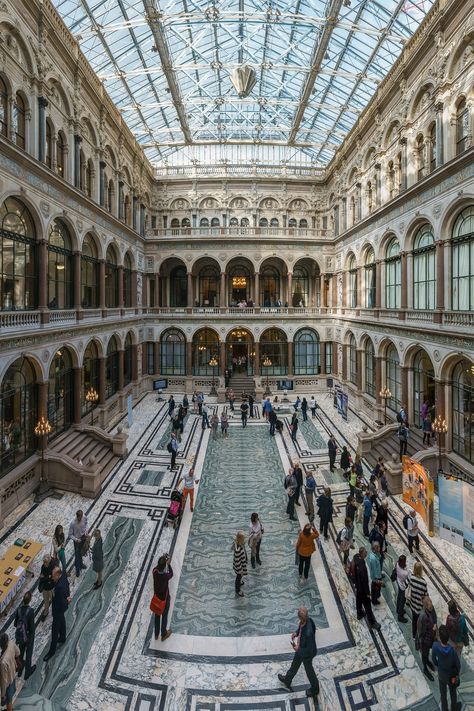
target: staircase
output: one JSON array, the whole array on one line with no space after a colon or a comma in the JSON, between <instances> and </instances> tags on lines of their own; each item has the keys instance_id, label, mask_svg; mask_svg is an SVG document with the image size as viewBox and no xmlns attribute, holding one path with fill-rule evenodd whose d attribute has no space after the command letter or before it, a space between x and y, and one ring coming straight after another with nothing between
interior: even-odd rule
<instances>
[{"instance_id":1,"label":"staircase","mask_svg":"<svg viewBox=\"0 0 474 711\"><path fill-rule=\"evenodd\" d=\"M232 375L229 381L229 387L233 389L236 398L240 398L244 392L247 395L251 394L255 395L255 385L253 377L252 377L245 373L236 372L232 374Z\"/></svg>"},{"instance_id":2,"label":"staircase","mask_svg":"<svg viewBox=\"0 0 474 711\"><path fill-rule=\"evenodd\" d=\"M388 433L386 437L377 441L371 449L365 456L366 460L373 469L379 456L383 456L386 461L392 459L392 453L399 457L399 441L397 432L392 433ZM407 451L408 456L412 456L417 452L427 448L423 443L423 431L413 426L410 430ZM431 438L431 444L433 444L433 438Z\"/></svg>"},{"instance_id":3,"label":"staircase","mask_svg":"<svg viewBox=\"0 0 474 711\"><path fill-rule=\"evenodd\" d=\"M109 445L94 438L91 434L70 429L51 442L49 449L60 454L66 455L72 459L77 461L81 460L83 464L87 464L91 457L94 458L96 467L100 469L101 474L100 477L102 481L113 468L120 458L114 454Z\"/></svg>"}]
</instances>

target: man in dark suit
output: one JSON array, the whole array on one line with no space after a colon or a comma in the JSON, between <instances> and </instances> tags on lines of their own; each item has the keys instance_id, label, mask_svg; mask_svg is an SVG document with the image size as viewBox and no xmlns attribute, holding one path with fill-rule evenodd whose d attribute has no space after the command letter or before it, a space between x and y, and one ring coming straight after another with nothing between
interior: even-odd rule
<instances>
[{"instance_id":1,"label":"man in dark suit","mask_svg":"<svg viewBox=\"0 0 474 711\"><path fill-rule=\"evenodd\" d=\"M331 434L328 442L329 464L331 473L334 471L334 466L336 458L337 450L337 446L336 441L333 435Z\"/></svg>"},{"instance_id":2,"label":"man in dark suit","mask_svg":"<svg viewBox=\"0 0 474 711\"><path fill-rule=\"evenodd\" d=\"M367 551L364 547L361 547L358 554L355 555L351 564L351 572L354 582L356 590L356 602L357 618L360 620L366 617L370 627L380 631L380 625L376 620L371 607L371 593L366 563Z\"/></svg>"},{"instance_id":3,"label":"man in dark suit","mask_svg":"<svg viewBox=\"0 0 474 711\"><path fill-rule=\"evenodd\" d=\"M44 658L45 663L54 656L56 649L58 643L63 644L66 640L66 629L65 614L71 600L69 583L66 575L60 567L55 567L52 574L52 578L55 586L53 590L52 611L52 619L51 644L48 652Z\"/></svg>"},{"instance_id":4,"label":"man in dark suit","mask_svg":"<svg viewBox=\"0 0 474 711\"><path fill-rule=\"evenodd\" d=\"M317 653L317 649L315 637L316 628L314 622L309 616L307 608L301 607L298 611L299 625L297 631L291 635L291 643L295 651L292 663L286 675L278 674L278 680L291 691L291 683L302 663L311 686L306 692L306 696L315 698L315 708L318 709L317 698L319 691L319 682L313 667L312 661Z\"/></svg>"},{"instance_id":5,"label":"man in dark suit","mask_svg":"<svg viewBox=\"0 0 474 711\"><path fill-rule=\"evenodd\" d=\"M248 397L249 410L249 414L250 418L254 418L254 399L252 395L250 393Z\"/></svg>"}]
</instances>

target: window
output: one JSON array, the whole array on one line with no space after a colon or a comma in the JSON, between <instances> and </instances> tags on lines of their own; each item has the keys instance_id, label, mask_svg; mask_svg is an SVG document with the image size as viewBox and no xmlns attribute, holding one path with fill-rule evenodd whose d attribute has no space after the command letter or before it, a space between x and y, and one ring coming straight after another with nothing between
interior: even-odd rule
<instances>
[{"instance_id":1,"label":"window","mask_svg":"<svg viewBox=\"0 0 474 711\"><path fill-rule=\"evenodd\" d=\"M67 348L62 348L56 351L56 352L50 367L48 385L47 417L52 427L51 438L69 428L73 421L74 405L74 391L72 358L70 353Z\"/></svg>"},{"instance_id":2,"label":"window","mask_svg":"<svg viewBox=\"0 0 474 711\"><path fill-rule=\"evenodd\" d=\"M453 228L452 241L452 310L474 310L474 206L469 206L463 210L457 218Z\"/></svg>"},{"instance_id":3,"label":"window","mask_svg":"<svg viewBox=\"0 0 474 711\"><path fill-rule=\"evenodd\" d=\"M206 307L214 307L218 305L218 301L220 282L220 272L218 268L212 265L201 268L199 275L199 305Z\"/></svg>"},{"instance_id":4,"label":"window","mask_svg":"<svg viewBox=\"0 0 474 711\"><path fill-rule=\"evenodd\" d=\"M290 218L288 222L288 227L291 228L296 228L297 226L297 220L294 218Z\"/></svg>"},{"instance_id":5,"label":"window","mask_svg":"<svg viewBox=\"0 0 474 711\"><path fill-rule=\"evenodd\" d=\"M319 335L311 329L302 329L295 334L293 347L294 355L294 375L315 375L320 373L320 344Z\"/></svg>"},{"instance_id":6,"label":"window","mask_svg":"<svg viewBox=\"0 0 474 711\"><path fill-rule=\"evenodd\" d=\"M412 406L413 418L413 424L422 427L423 421L421 415L421 410L422 406L425 401L431 406L435 403L435 388L434 369L431 360L428 355L424 350L420 350L415 356L413 360L413 402Z\"/></svg>"},{"instance_id":7,"label":"window","mask_svg":"<svg viewBox=\"0 0 474 711\"><path fill-rule=\"evenodd\" d=\"M280 287L280 274L277 268L270 265L268 265L261 270L259 287L260 291L260 304L264 307L269 307L274 306L277 301L281 300Z\"/></svg>"},{"instance_id":8,"label":"window","mask_svg":"<svg viewBox=\"0 0 474 711\"><path fill-rule=\"evenodd\" d=\"M118 305L118 272L117 261L114 249L110 245L107 250L106 257L105 280L105 304L107 308L116 308Z\"/></svg>"},{"instance_id":9,"label":"window","mask_svg":"<svg viewBox=\"0 0 474 711\"><path fill-rule=\"evenodd\" d=\"M391 397L387 401L387 406L392 410L399 411L401 404L401 374L398 353L394 345L390 345L387 349L385 358L386 378L386 387L391 391Z\"/></svg>"},{"instance_id":10,"label":"window","mask_svg":"<svg viewBox=\"0 0 474 711\"><path fill-rule=\"evenodd\" d=\"M170 286L170 307L180 307L182 308L187 306L187 272L185 266L176 266L171 270L169 282Z\"/></svg>"},{"instance_id":11,"label":"window","mask_svg":"<svg viewBox=\"0 0 474 711\"><path fill-rule=\"evenodd\" d=\"M87 234L83 243L81 258L81 304L82 308L97 308L99 305L99 262L97 258L97 250L94 239L91 234Z\"/></svg>"},{"instance_id":12,"label":"window","mask_svg":"<svg viewBox=\"0 0 474 711\"><path fill-rule=\"evenodd\" d=\"M192 365L193 375L201 375L216 376L216 368L209 365L210 360L214 355L219 362L219 340L217 334L211 329L204 328L200 330L193 336L192 347Z\"/></svg>"},{"instance_id":13,"label":"window","mask_svg":"<svg viewBox=\"0 0 474 711\"><path fill-rule=\"evenodd\" d=\"M50 120L46 118L46 134L45 157L45 163L51 170L53 159L53 139L54 131Z\"/></svg>"},{"instance_id":14,"label":"window","mask_svg":"<svg viewBox=\"0 0 474 711\"><path fill-rule=\"evenodd\" d=\"M215 228L220 227L220 222L219 218L215 217L211 219L211 227Z\"/></svg>"},{"instance_id":15,"label":"window","mask_svg":"<svg viewBox=\"0 0 474 711\"><path fill-rule=\"evenodd\" d=\"M57 137L56 146L56 158L57 172L61 177L65 178L66 156L66 145L64 137L62 133L63 132L59 132Z\"/></svg>"},{"instance_id":16,"label":"window","mask_svg":"<svg viewBox=\"0 0 474 711\"><path fill-rule=\"evenodd\" d=\"M107 196L107 209L111 214L114 213L114 208L115 192L113 180L112 179L108 181Z\"/></svg>"},{"instance_id":17,"label":"window","mask_svg":"<svg viewBox=\"0 0 474 711\"><path fill-rule=\"evenodd\" d=\"M474 462L474 430L473 426L474 416L474 363L463 359L454 367L452 381L452 423L453 429L452 442L453 450L473 464Z\"/></svg>"},{"instance_id":18,"label":"window","mask_svg":"<svg viewBox=\"0 0 474 711\"><path fill-rule=\"evenodd\" d=\"M15 142L18 147L24 150L26 149L26 111L25 102L22 96L17 92L13 110L13 119L15 131Z\"/></svg>"},{"instance_id":19,"label":"window","mask_svg":"<svg viewBox=\"0 0 474 711\"><path fill-rule=\"evenodd\" d=\"M115 336L112 336L108 345L106 357L106 398L108 398L115 394L118 390L119 380L119 356L117 342Z\"/></svg>"},{"instance_id":20,"label":"window","mask_svg":"<svg viewBox=\"0 0 474 711\"><path fill-rule=\"evenodd\" d=\"M209 222L208 218L204 217L202 218L201 218L199 226L203 228L208 228L209 226ZM172 228L173 226L174 219L172 222ZM179 225L179 222L178 223Z\"/></svg>"},{"instance_id":21,"label":"window","mask_svg":"<svg viewBox=\"0 0 474 711\"><path fill-rule=\"evenodd\" d=\"M436 275L435 271L436 267L435 245L433 233L431 225L427 223L421 227L416 234L414 239L413 262L413 305L415 309L434 309L436 305Z\"/></svg>"},{"instance_id":22,"label":"window","mask_svg":"<svg viewBox=\"0 0 474 711\"><path fill-rule=\"evenodd\" d=\"M145 344L146 350L146 361L147 367L146 365L147 370L146 371L148 375L152 375L155 373L154 360L154 342L148 342Z\"/></svg>"},{"instance_id":23,"label":"window","mask_svg":"<svg viewBox=\"0 0 474 711\"><path fill-rule=\"evenodd\" d=\"M286 334L279 329L267 329L261 336L260 345L260 357L262 366L261 369L262 377L269 375L283 375L287 374L288 368L288 350ZM267 357L271 361L271 365L267 366L262 365Z\"/></svg>"},{"instance_id":24,"label":"window","mask_svg":"<svg viewBox=\"0 0 474 711\"><path fill-rule=\"evenodd\" d=\"M8 136L8 93L6 84L2 77L0 77L0 131L3 136Z\"/></svg>"},{"instance_id":25,"label":"window","mask_svg":"<svg viewBox=\"0 0 474 711\"><path fill-rule=\"evenodd\" d=\"M373 249L369 249L366 256L365 263L365 295L364 306L367 308L375 308L376 302L376 270L375 257Z\"/></svg>"},{"instance_id":26,"label":"window","mask_svg":"<svg viewBox=\"0 0 474 711\"><path fill-rule=\"evenodd\" d=\"M417 138L416 146L417 162L417 174L418 180L422 179L425 175L425 167L426 169L425 160L425 145L424 138L422 135Z\"/></svg>"},{"instance_id":27,"label":"window","mask_svg":"<svg viewBox=\"0 0 474 711\"><path fill-rule=\"evenodd\" d=\"M124 354L123 367L123 380L124 386L128 385L131 381L132 377L133 357L133 347L132 338L130 333L128 333L125 340Z\"/></svg>"},{"instance_id":28,"label":"window","mask_svg":"<svg viewBox=\"0 0 474 711\"><path fill-rule=\"evenodd\" d=\"M349 379L352 384L357 385L357 353L355 337L351 333L349 340L348 348L349 362Z\"/></svg>"},{"instance_id":29,"label":"window","mask_svg":"<svg viewBox=\"0 0 474 711\"><path fill-rule=\"evenodd\" d=\"M70 308L74 305L73 280L73 256L71 248L71 239L69 231L65 223L59 219L55 219L52 223L49 231L48 254L48 307L51 309L65 309Z\"/></svg>"},{"instance_id":30,"label":"window","mask_svg":"<svg viewBox=\"0 0 474 711\"><path fill-rule=\"evenodd\" d=\"M365 343L364 352L364 391L371 396L375 398L375 358L373 342L368 338Z\"/></svg>"},{"instance_id":31,"label":"window","mask_svg":"<svg viewBox=\"0 0 474 711\"><path fill-rule=\"evenodd\" d=\"M279 226L279 220L276 218L271 218L270 223L270 227L274 229L278 228Z\"/></svg>"},{"instance_id":32,"label":"window","mask_svg":"<svg viewBox=\"0 0 474 711\"><path fill-rule=\"evenodd\" d=\"M124 260L123 277L123 304L125 308L130 308L132 305L132 264L131 259L129 254L127 253Z\"/></svg>"},{"instance_id":33,"label":"window","mask_svg":"<svg viewBox=\"0 0 474 711\"><path fill-rule=\"evenodd\" d=\"M396 309L400 308L401 300L401 267L400 246L397 239L393 238L387 247L385 265L385 308Z\"/></svg>"},{"instance_id":34,"label":"window","mask_svg":"<svg viewBox=\"0 0 474 711\"><path fill-rule=\"evenodd\" d=\"M293 271L292 288L293 292L291 296L291 306L296 307L305 307L309 306L310 300L309 296L310 284L310 277L308 269L300 265L296 265Z\"/></svg>"},{"instance_id":35,"label":"window","mask_svg":"<svg viewBox=\"0 0 474 711\"><path fill-rule=\"evenodd\" d=\"M186 345L184 333L176 329L169 329L164 332L161 337L161 354L160 373L163 375L186 375Z\"/></svg>"},{"instance_id":36,"label":"window","mask_svg":"<svg viewBox=\"0 0 474 711\"><path fill-rule=\"evenodd\" d=\"M8 310L35 309L37 304L37 270L35 228L32 218L25 205L15 198L10 197L6 199L0 207L0 309L4 311Z\"/></svg>"},{"instance_id":37,"label":"window","mask_svg":"<svg viewBox=\"0 0 474 711\"><path fill-rule=\"evenodd\" d=\"M358 285L357 284L357 270L356 263L354 255L351 255L349 262L348 285L348 295L347 304L349 308L356 308L358 299L357 298Z\"/></svg>"},{"instance_id":38,"label":"window","mask_svg":"<svg viewBox=\"0 0 474 711\"><path fill-rule=\"evenodd\" d=\"M85 183L86 193L89 198L93 199L94 183L94 169L92 161L89 159L85 166ZM81 175L82 173L82 167L81 169Z\"/></svg>"},{"instance_id":39,"label":"window","mask_svg":"<svg viewBox=\"0 0 474 711\"><path fill-rule=\"evenodd\" d=\"M262 227L267 228L268 226L268 222L267 218L260 218L259 223L259 227Z\"/></svg>"},{"instance_id":40,"label":"window","mask_svg":"<svg viewBox=\"0 0 474 711\"><path fill-rule=\"evenodd\" d=\"M430 129L429 136L429 162L430 172L433 172L436 168L436 125L434 122Z\"/></svg>"},{"instance_id":41,"label":"window","mask_svg":"<svg viewBox=\"0 0 474 711\"><path fill-rule=\"evenodd\" d=\"M325 374L331 374L333 369L333 345L332 341L330 341L325 343Z\"/></svg>"},{"instance_id":42,"label":"window","mask_svg":"<svg viewBox=\"0 0 474 711\"><path fill-rule=\"evenodd\" d=\"M0 432L1 472L5 473L32 454L36 449L38 444L33 431L38 419L37 406L37 380L33 364L28 358L20 357L8 367L3 379L0 392Z\"/></svg>"},{"instance_id":43,"label":"window","mask_svg":"<svg viewBox=\"0 0 474 711\"><path fill-rule=\"evenodd\" d=\"M456 155L460 155L468 148L469 122L469 110L465 99L463 99L458 103L456 118Z\"/></svg>"},{"instance_id":44,"label":"window","mask_svg":"<svg viewBox=\"0 0 474 711\"><path fill-rule=\"evenodd\" d=\"M84 353L83 364L83 384L81 396L81 411L82 415L85 415L95 407L95 403L89 403L85 398L86 393L92 388L99 394L99 364L98 349L95 342L91 341L88 345Z\"/></svg>"},{"instance_id":45,"label":"window","mask_svg":"<svg viewBox=\"0 0 474 711\"><path fill-rule=\"evenodd\" d=\"M299 222L299 228L302 229L307 229L308 227L308 223L306 219L301 219Z\"/></svg>"}]
</instances>

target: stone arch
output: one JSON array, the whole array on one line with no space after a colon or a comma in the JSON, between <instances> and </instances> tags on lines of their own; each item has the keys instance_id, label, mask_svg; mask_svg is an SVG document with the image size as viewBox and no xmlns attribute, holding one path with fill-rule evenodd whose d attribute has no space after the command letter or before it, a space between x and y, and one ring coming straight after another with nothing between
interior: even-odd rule
<instances>
[{"instance_id":1,"label":"stone arch","mask_svg":"<svg viewBox=\"0 0 474 711\"><path fill-rule=\"evenodd\" d=\"M467 64L470 57L471 61L474 59L474 27L472 27L465 31L462 38L455 49L451 54L451 59L450 57L447 73L448 80L452 80L456 76L458 68L460 64Z\"/></svg>"},{"instance_id":2,"label":"stone arch","mask_svg":"<svg viewBox=\"0 0 474 711\"><path fill-rule=\"evenodd\" d=\"M6 29L18 44L23 54L23 59L27 61L22 61L22 58L17 56L16 60L23 69L26 65L26 70L30 76L37 73L36 70L36 63L32 54L27 44L18 29L8 21L2 21L0 24L0 29ZM6 44L8 48L8 38ZM14 54L13 50L10 54Z\"/></svg>"},{"instance_id":3,"label":"stone arch","mask_svg":"<svg viewBox=\"0 0 474 711\"><path fill-rule=\"evenodd\" d=\"M414 239L420 227L427 224L431 227L435 242L437 237L431 216L421 214L414 217L408 224L405 231L403 239L403 244L401 243L401 249L408 251L412 250Z\"/></svg>"},{"instance_id":4,"label":"stone arch","mask_svg":"<svg viewBox=\"0 0 474 711\"><path fill-rule=\"evenodd\" d=\"M14 191L8 190L0 196L0 205L2 205L5 200L9 198L13 198L24 205L24 206L28 211L34 224L36 240L39 242L47 235L44 222L39 211L34 203L29 198L25 197L24 192L20 190Z\"/></svg>"},{"instance_id":5,"label":"stone arch","mask_svg":"<svg viewBox=\"0 0 474 711\"><path fill-rule=\"evenodd\" d=\"M80 367L82 359L77 348L76 344L69 342L65 342L60 344L56 344L54 351L47 362L46 367L46 371L48 374L51 367L52 362L53 362L57 352L61 350L66 349L71 357L72 361L72 368Z\"/></svg>"},{"instance_id":6,"label":"stone arch","mask_svg":"<svg viewBox=\"0 0 474 711\"><path fill-rule=\"evenodd\" d=\"M383 136L382 142L382 146L385 151L393 144L395 140L398 140L398 136L400 127L400 119L393 119L389 124Z\"/></svg>"},{"instance_id":7,"label":"stone arch","mask_svg":"<svg viewBox=\"0 0 474 711\"><path fill-rule=\"evenodd\" d=\"M460 197L457 197L446 206L441 214L439 221L439 234L449 238L451 235L455 222L461 211L467 207L474 205L474 192L472 193L464 194Z\"/></svg>"},{"instance_id":8,"label":"stone arch","mask_svg":"<svg viewBox=\"0 0 474 711\"><path fill-rule=\"evenodd\" d=\"M408 116L411 120L415 120L420 111L419 112L420 106L424 101L427 105L433 103L433 94L435 87L435 81L425 80L417 89L412 99L408 112Z\"/></svg>"},{"instance_id":9,"label":"stone arch","mask_svg":"<svg viewBox=\"0 0 474 711\"><path fill-rule=\"evenodd\" d=\"M105 353L104 345L100 339L95 337L91 337L85 344L81 354L81 366L85 365L84 364L84 356L86 351L90 344L94 344L97 349L97 353L99 358L104 357Z\"/></svg>"},{"instance_id":10,"label":"stone arch","mask_svg":"<svg viewBox=\"0 0 474 711\"><path fill-rule=\"evenodd\" d=\"M4 362L0 377L0 387L3 382L4 377L11 365L12 365L18 360L25 359L29 361L33 369L38 382L45 382L47 379L47 369L45 363L42 363L39 354L30 351L26 351L20 355L18 354L12 354L9 359ZM48 368L49 370L49 363Z\"/></svg>"},{"instance_id":11,"label":"stone arch","mask_svg":"<svg viewBox=\"0 0 474 711\"><path fill-rule=\"evenodd\" d=\"M58 212L53 213L48 222L46 228L46 236L49 236L50 229L53 224L55 220L59 220L63 222L66 226L69 232L71 239L71 252L79 251L81 247L81 241L78 235L72 219L67 215L62 212L56 211Z\"/></svg>"},{"instance_id":12,"label":"stone arch","mask_svg":"<svg viewBox=\"0 0 474 711\"><path fill-rule=\"evenodd\" d=\"M107 354L107 350L112 338L115 338L118 350L123 350L124 344L124 340L121 335L118 331L114 331L113 333L109 334L109 335L106 339L104 345L104 353Z\"/></svg>"}]
</instances>

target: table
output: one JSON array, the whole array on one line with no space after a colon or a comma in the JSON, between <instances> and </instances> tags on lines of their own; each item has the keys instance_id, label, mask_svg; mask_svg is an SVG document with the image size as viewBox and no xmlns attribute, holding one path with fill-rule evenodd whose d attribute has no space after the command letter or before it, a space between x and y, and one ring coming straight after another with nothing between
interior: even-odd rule
<instances>
[{"instance_id":1,"label":"table","mask_svg":"<svg viewBox=\"0 0 474 711\"><path fill-rule=\"evenodd\" d=\"M18 538L12 546L11 545L0 559L0 613L5 613L5 610L25 583L28 570L35 559L42 549L43 544L29 539L24 539Z\"/></svg>"}]
</instances>

